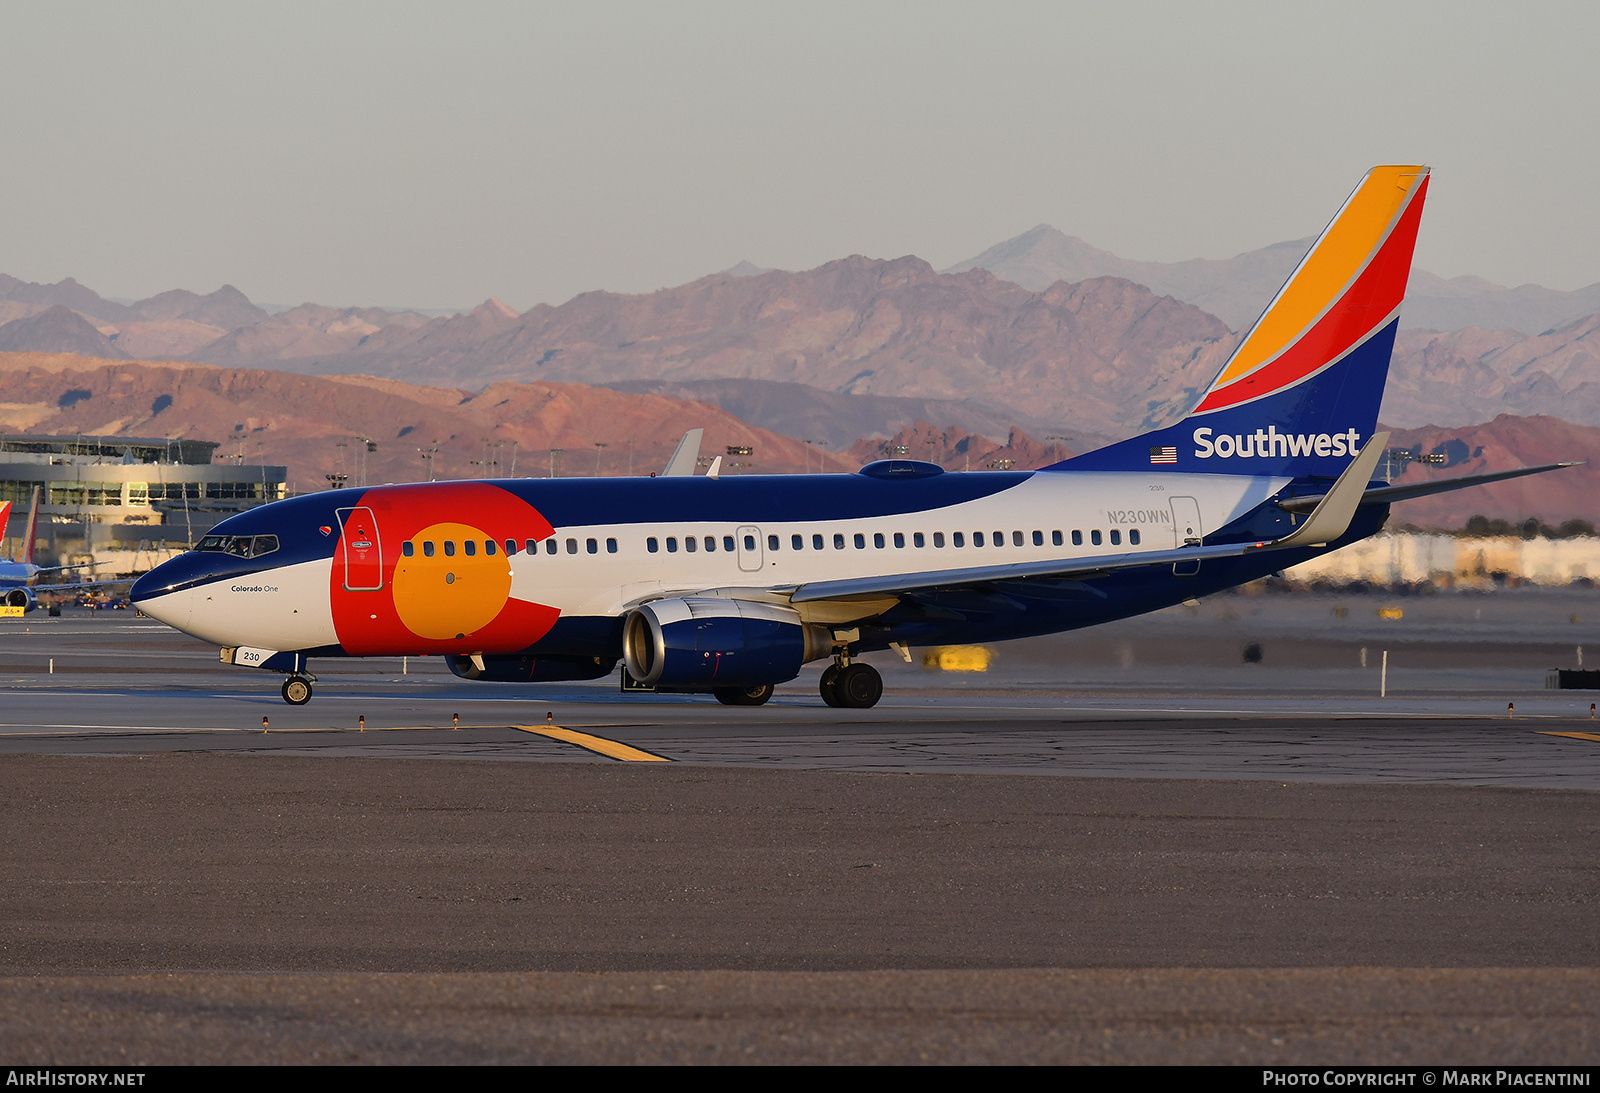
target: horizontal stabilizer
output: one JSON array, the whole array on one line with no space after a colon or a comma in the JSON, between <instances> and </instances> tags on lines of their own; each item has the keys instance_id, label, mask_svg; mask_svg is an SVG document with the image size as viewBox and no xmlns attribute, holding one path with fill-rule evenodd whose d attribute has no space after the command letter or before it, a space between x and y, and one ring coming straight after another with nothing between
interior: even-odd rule
<instances>
[{"instance_id":1,"label":"horizontal stabilizer","mask_svg":"<svg viewBox=\"0 0 1600 1093\"><path fill-rule=\"evenodd\" d=\"M1388 503L1453 491L1470 487L1585 464L1581 462L1563 462L1467 476L1438 481L1385 486L1366 490L1361 499L1362 504ZM1300 512L1314 510L1327 495L1318 495L1292 498L1278 502L1279 507L1291 512Z\"/></svg>"}]
</instances>

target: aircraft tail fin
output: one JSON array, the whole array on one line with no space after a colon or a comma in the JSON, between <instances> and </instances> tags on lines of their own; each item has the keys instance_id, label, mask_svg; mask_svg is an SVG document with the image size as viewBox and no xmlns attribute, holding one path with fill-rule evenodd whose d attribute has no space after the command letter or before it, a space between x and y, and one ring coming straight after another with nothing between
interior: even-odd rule
<instances>
[{"instance_id":1,"label":"aircraft tail fin","mask_svg":"<svg viewBox=\"0 0 1600 1093\"><path fill-rule=\"evenodd\" d=\"M1278 292L1187 417L1175 425L1054 465L1059 470L1144 470L1168 465L1178 471L1338 478L1375 431L1429 177L1426 166L1374 167L1356 188Z\"/></svg>"},{"instance_id":2,"label":"aircraft tail fin","mask_svg":"<svg viewBox=\"0 0 1600 1093\"><path fill-rule=\"evenodd\" d=\"M18 554L17 561L26 564L32 564L33 560L40 500L40 487L36 486L33 489L23 538L22 549Z\"/></svg>"}]
</instances>

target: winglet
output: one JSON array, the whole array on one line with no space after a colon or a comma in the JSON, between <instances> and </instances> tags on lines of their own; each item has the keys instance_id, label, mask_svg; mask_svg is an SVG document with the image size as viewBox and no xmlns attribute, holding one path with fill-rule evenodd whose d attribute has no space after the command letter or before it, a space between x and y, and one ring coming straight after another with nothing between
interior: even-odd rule
<instances>
[{"instance_id":1,"label":"winglet","mask_svg":"<svg viewBox=\"0 0 1600 1093\"><path fill-rule=\"evenodd\" d=\"M694 475L704 431L703 427L687 430L662 473L662 477L686 477Z\"/></svg>"},{"instance_id":2,"label":"winglet","mask_svg":"<svg viewBox=\"0 0 1600 1093\"><path fill-rule=\"evenodd\" d=\"M713 460L711 464L707 469L705 477L713 479L719 479L722 456L718 455Z\"/></svg>"},{"instance_id":3,"label":"winglet","mask_svg":"<svg viewBox=\"0 0 1600 1093\"><path fill-rule=\"evenodd\" d=\"M1312 512L1303 525L1286 537L1272 544L1274 549L1308 546L1323 546L1337 539L1347 531L1386 446L1390 433L1384 431L1373 435Z\"/></svg>"}]
</instances>

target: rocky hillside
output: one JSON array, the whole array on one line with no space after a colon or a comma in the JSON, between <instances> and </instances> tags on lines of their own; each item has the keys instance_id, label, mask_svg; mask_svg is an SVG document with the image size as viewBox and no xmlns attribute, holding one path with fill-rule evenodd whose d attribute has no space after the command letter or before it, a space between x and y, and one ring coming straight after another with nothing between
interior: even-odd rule
<instances>
[{"instance_id":1,"label":"rocky hillside","mask_svg":"<svg viewBox=\"0 0 1600 1093\"><path fill-rule=\"evenodd\" d=\"M1390 447L1411 448L1421 454L1437 452L1446 457L1445 465L1411 464L1396 483L1450 478L1468 474L1559 462L1586 461L1586 465L1400 503L1394 507L1392 522L1420 527L1458 529L1474 514L1513 521L1536 517L1554 525L1575 518L1600 523L1600 428L1578 425L1552 418L1503 415L1489 422L1456 428L1430 426L1394 431Z\"/></svg>"},{"instance_id":2,"label":"rocky hillside","mask_svg":"<svg viewBox=\"0 0 1600 1093\"><path fill-rule=\"evenodd\" d=\"M368 437L378 448L364 457L369 482L417 480L430 472L421 449L435 449L431 471L438 478L549 474L554 447L556 472L567 475L645 473L662 467L685 428L704 426L707 457L733 446L752 446L753 455L724 455L724 474L846 470L887 455L933 460L953 470L1028 469L1055 463L1089 447L1048 434L1039 440L1014 427L998 440L959 428L916 423L887 438L862 438L844 452L754 427L707 403L572 384L500 382L478 393L361 377L327 377L176 362L103 360L66 354L0 353L0 430L24 433L186 437L222 441L217 458L288 465L295 490L322 488L327 473L361 474L357 459ZM1458 529L1474 514L1517 522L1533 515L1553 524L1575 518L1600 522L1600 430L1548 418L1504 415L1490 422L1457 428L1431 426L1395 432L1391 445L1445 456L1445 467L1409 465L1400 482L1559 461L1588 460L1587 466L1402 504L1395 509L1397 523Z\"/></svg>"},{"instance_id":3,"label":"rocky hillside","mask_svg":"<svg viewBox=\"0 0 1600 1093\"><path fill-rule=\"evenodd\" d=\"M520 316L485 307L407 331L386 327L343 356L321 358L317 370L367 371L417 382L477 385L507 379L607 384L643 380L750 379L805 384L828 392L965 401L1042 421L1073 420L1096 432L1122 427L1130 413L1158 417L1189 398L1200 377L1215 372L1217 347L1230 334L1219 319L1125 281L1106 279L1032 293L982 272L940 276L918 258L878 261L855 257L800 274L775 271L757 276L718 275L644 296L588 293L558 307L539 306Z\"/></svg>"},{"instance_id":4,"label":"rocky hillside","mask_svg":"<svg viewBox=\"0 0 1600 1093\"><path fill-rule=\"evenodd\" d=\"M1002 445L1015 425L1035 436L1068 436L1079 450L1169 422L1190 407L1239 337L1213 316L1124 279L1098 278L1031 291L979 269L940 275L916 258L881 261L855 257L801 273L742 268L646 295L586 294L558 307L539 306L522 315L494 299L465 314L430 319L418 313L309 305L269 316L228 286L206 296L174 291L128 306L107 302L74 281L46 287L0 277L0 351L68 352L104 358L170 359L321 374L362 374L471 391L499 381L575 383L710 402L751 425L841 449L863 436L885 439L920 422L981 434ZM1397 426L1466 425L1509 412L1600 426L1600 356L1594 347L1600 315L1530 336L1511 329L1402 330L1381 414ZM1255 263L1229 266L1238 284L1250 284L1270 255L1258 251ZM1183 274L1199 284L1204 269Z\"/></svg>"},{"instance_id":5,"label":"rocky hillside","mask_svg":"<svg viewBox=\"0 0 1600 1093\"><path fill-rule=\"evenodd\" d=\"M1382 410L1383 419L1407 426L1428 422L1452 425L1480 421L1503 412L1525 415L1549 415L1584 425L1600 425L1600 315L1591 315L1565 327L1532 337L1509 330L1466 329L1448 332L1401 331Z\"/></svg>"},{"instance_id":6,"label":"rocky hillside","mask_svg":"<svg viewBox=\"0 0 1600 1093\"><path fill-rule=\"evenodd\" d=\"M687 427L705 427L704 455L722 454L728 445L753 446L753 456L724 457L728 473L856 469L854 460L746 424L714 406L646 394L628 394L581 385L499 383L477 393L361 377L324 377L187 363L113 361L62 354L0 353L0 429L13 432L191 438L222 441L217 458L288 465L293 490L322 489L327 473L357 474L358 437L370 438L378 448L365 456L368 482L425 480L430 468L419 449L436 448L431 470L438 479L510 475L543 476L552 466L551 448L565 449L553 459L558 474L571 475L645 473L662 468Z\"/></svg>"}]
</instances>

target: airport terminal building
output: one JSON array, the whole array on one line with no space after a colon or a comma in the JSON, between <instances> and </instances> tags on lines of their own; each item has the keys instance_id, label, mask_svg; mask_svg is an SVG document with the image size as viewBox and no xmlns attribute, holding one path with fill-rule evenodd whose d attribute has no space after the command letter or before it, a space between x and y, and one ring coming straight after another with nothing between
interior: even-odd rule
<instances>
[{"instance_id":1,"label":"airport terminal building","mask_svg":"<svg viewBox=\"0 0 1600 1093\"><path fill-rule=\"evenodd\" d=\"M287 467L234 461L212 462L219 443L182 439L70 436L0 435L0 502L14 502L6 532L8 553L18 554L34 488L40 490L40 517L36 535L36 560L43 564L96 561L104 574L147 568L193 542L227 515L286 496Z\"/></svg>"}]
</instances>

